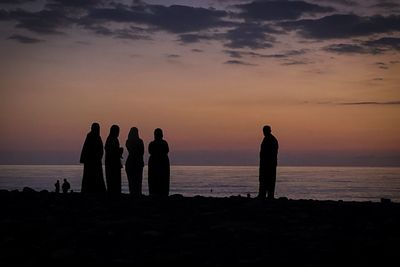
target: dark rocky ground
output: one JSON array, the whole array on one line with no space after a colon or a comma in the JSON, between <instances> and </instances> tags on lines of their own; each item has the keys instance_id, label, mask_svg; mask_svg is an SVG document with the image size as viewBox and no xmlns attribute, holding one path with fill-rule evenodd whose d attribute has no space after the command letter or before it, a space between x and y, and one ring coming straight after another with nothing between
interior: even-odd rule
<instances>
[{"instance_id":1,"label":"dark rocky ground","mask_svg":"<svg viewBox=\"0 0 400 267\"><path fill-rule=\"evenodd\" d=\"M125 195L118 199L84 197L78 193L64 195L45 192L37 192L0 191L0 266L73 266L77 265L96 266L299 266L398 266L400 246L400 203L345 202L279 199L271 201L240 197L216 198L171 196L167 199L152 199L148 197L132 199Z\"/></svg>"}]
</instances>

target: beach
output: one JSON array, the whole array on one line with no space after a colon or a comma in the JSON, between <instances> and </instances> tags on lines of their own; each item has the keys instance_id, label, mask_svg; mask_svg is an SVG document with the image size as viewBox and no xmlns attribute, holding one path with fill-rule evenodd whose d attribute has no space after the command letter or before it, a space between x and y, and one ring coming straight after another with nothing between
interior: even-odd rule
<instances>
[{"instance_id":1,"label":"beach","mask_svg":"<svg viewBox=\"0 0 400 267\"><path fill-rule=\"evenodd\" d=\"M400 240L400 204L385 200L381 203L361 202L326 201L277 199L272 201L237 196L224 198L171 196L164 199L154 199L147 197L133 199L126 195L113 199L84 196L78 193L59 194L26 190L22 191L0 191L1 223L0 266L35 266L47 264L58 266L86 265L105 266L283 266L291 265L302 266L382 266L396 258Z\"/></svg>"}]
</instances>

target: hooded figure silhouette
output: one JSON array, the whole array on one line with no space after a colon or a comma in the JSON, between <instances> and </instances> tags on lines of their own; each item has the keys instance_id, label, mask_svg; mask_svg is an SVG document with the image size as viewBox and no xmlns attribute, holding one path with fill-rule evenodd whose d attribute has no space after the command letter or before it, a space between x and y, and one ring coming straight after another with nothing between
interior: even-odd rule
<instances>
[{"instance_id":1,"label":"hooded figure silhouette","mask_svg":"<svg viewBox=\"0 0 400 267\"><path fill-rule=\"evenodd\" d=\"M142 196L142 187L143 171L144 163L143 159L144 151L144 145L143 140L139 138L139 133L137 127L132 127L128 135L128 139L126 141L126 147L129 153L126 163L125 168L127 175L129 187L129 191L131 195L136 196Z\"/></svg>"},{"instance_id":2,"label":"hooded figure silhouette","mask_svg":"<svg viewBox=\"0 0 400 267\"><path fill-rule=\"evenodd\" d=\"M111 195L117 195L121 193L121 170L122 166L121 161L123 150L120 146L118 138L120 130L118 125L112 125L110 129L109 137L108 135L105 146L105 160L106 180L108 193Z\"/></svg>"},{"instance_id":3,"label":"hooded figure silhouette","mask_svg":"<svg viewBox=\"0 0 400 267\"><path fill-rule=\"evenodd\" d=\"M162 129L158 128L154 132L154 139L149 145L148 151L150 155L148 163L148 176L149 192L150 196L158 196L164 197L169 195L170 179L170 164L168 156L169 151L169 147L167 142L163 138L163 133Z\"/></svg>"},{"instance_id":4,"label":"hooded figure silhouette","mask_svg":"<svg viewBox=\"0 0 400 267\"><path fill-rule=\"evenodd\" d=\"M84 164L81 193L105 193L106 191L103 175L102 165L103 151L103 144L102 140L100 136L100 125L97 123L93 123L91 127L91 131L88 133L83 146L80 159L80 163Z\"/></svg>"}]
</instances>

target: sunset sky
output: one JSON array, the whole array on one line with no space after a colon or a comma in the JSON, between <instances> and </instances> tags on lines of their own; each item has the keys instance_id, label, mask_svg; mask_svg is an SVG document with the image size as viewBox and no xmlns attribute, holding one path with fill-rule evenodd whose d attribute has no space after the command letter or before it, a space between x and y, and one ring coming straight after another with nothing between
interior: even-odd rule
<instances>
[{"instance_id":1,"label":"sunset sky","mask_svg":"<svg viewBox=\"0 0 400 267\"><path fill-rule=\"evenodd\" d=\"M154 128L161 127L170 146L170 157L173 164L257 164L262 125L269 124L280 143L279 162L283 165L382 165L400 166L400 2L372 0L320 0L288 1L246 0L167 1L45 0L0 0L0 164L46 163L78 163L81 147L92 122L99 122L104 142L113 123L121 127L120 143L124 145L129 128L136 125L147 147L152 138Z\"/></svg>"}]
</instances>

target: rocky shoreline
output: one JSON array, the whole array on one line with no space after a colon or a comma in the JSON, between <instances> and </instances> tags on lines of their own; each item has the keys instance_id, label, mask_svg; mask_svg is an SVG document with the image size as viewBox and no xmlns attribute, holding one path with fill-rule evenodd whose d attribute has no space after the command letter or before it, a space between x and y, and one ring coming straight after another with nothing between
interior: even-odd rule
<instances>
[{"instance_id":1,"label":"rocky shoreline","mask_svg":"<svg viewBox=\"0 0 400 267\"><path fill-rule=\"evenodd\" d=\"M87 197L78 193L60 194L45 192L36 192L27 189L22 192L14 191L0 191L1 224L0 231L0 266L36 266L40 265L69 266L81 265L100 266L305 266L385 266L397 258L400 241L400 204L386 200L380 203L370 202L318 201L310 200L290 200L283 198L271 201L244 197L214 198L204 197L186 197L174 195L164 199L154 199L147 197L133 199L126 195L112 199L104 197Z\"/></svg>"}]
</instances>

